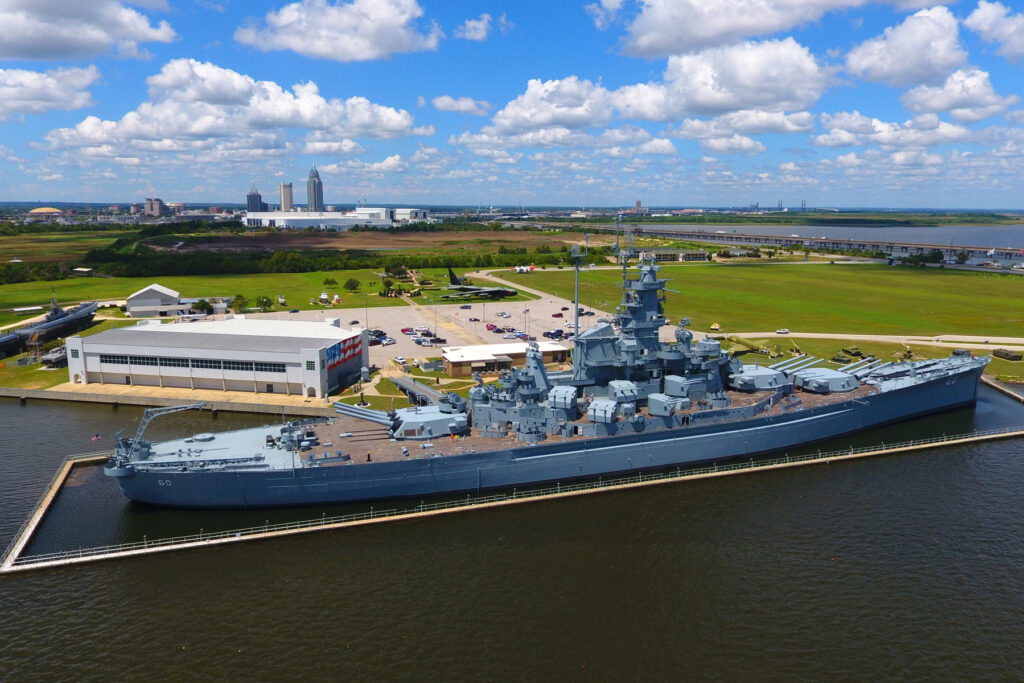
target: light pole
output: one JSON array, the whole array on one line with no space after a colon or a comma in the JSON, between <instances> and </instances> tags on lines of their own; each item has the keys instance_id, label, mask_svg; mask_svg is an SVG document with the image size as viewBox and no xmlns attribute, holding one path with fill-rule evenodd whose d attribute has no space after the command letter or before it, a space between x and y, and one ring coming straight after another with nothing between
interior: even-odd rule
<instances>
[{"instance_id":1,"label":"light pole","mask_svg":"<svg viewBox=\"0 0 1024 683\"><path fill-rule=\"evenodd\" d=\"M368 304L367 293L364 289L364 326L369 330L368 311Z\"/></svg>"}]
</instances>

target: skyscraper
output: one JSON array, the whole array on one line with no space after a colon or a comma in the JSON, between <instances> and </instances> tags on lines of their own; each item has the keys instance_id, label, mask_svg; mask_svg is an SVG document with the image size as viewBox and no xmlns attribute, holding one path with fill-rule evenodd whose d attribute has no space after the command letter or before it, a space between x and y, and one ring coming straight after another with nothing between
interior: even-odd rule
<instances>
[{"instance_id":1,"label":"skyscraper","mask_svg":"<svg viewBox=\"0 0 1024 683\"><path fill-rule=\"evenodd\" d=\"M247 195L247 212L260 212L262 209L262 198L254 183Z\"/></svg>"},{"instance_id":2,"label":"skyscraper","mask_svg":"<svg viewBox=\"0 0 1024 683\"><path fill-rule=\"evenodd\" d=\"M309 175L307 183L307 210L310 211L320 212L324 211L323 194L323 186L318 171L314 166Z\"/></svg>"},{"instance_id":3,"label":"skyscraper","mask_svg":"<svg viewBox=\"0 0 1024 683\"><path fill-rule=\"evenodd\" d=\"M280 211L291 211L293 204L293 188L291 183L286 183L282 182L280 185Z\"/></svg>"}]
</instances>

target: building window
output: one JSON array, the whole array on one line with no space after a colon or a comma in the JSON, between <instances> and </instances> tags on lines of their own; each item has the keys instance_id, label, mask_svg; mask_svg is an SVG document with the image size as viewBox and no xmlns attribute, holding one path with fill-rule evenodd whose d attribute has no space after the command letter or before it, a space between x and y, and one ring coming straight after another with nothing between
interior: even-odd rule
<instances>
[{"instance_id":1,"label":"building window","mask_svg":"<svg viewBox=\"0 0 1024 683\"><path fill-rule=\"evenodd\" d=\"M314 361L306 361L305 366L306 366L306 370L311 371L315 371L316 369L316 362Z\"/></svg>"},{"instance_id":2,"label":"building window","mask_svg":"<svg viewBox=\"0 0 1024 683\"><path fill-rule=\"evenodd\" d=\"M222 361L218 360L202 359L193 359L191 362L193 368L210 369L222 369Z\"/></svg>"},{"instance_id":3,"label":"building window","mask_svg":"<svg viewBox=\"0 0 1024 683\"><path fill-rule=\"evenodd\" d=\"M78 359L79 357L79 350L77 349L71 349L70 351L72 359L73 358Z\"/></svg>"},{"instance_id":4,"label":"building window","mask_svg":"<svg viewBox=\"0 0 1024 683\"><path fill-rule=\"evenodd\" d=\"M184 358L167 358L161 357L159 360L159 365L163 367L189 367L189 360Z\"/></svg>"},{"instance_id":5,"label":"building window","mask_svg":"<svg viewBox=\"0 0 1024 683\"><path fill-rule=\"evenodd\" d=\"M250 372L254 369L252 362L240 361L232 361L227 360L223 361L223 370L247 371Z\"/></svg>"},{"instance_id":6,"label":"building window","mask_svg":"<svg viewBox=\"0 0 1024 683\"><path fill-rule=\"evenodd\" d=\"M259 362L255 362L254 365L256 371L262 372L285 373L285 365L280 363Z\"/></svg>"},{"instance_id":7,"label":"building window","mask_svg":"<svg viewBox=\"0 0 1024 683\"><path fill-rule=\"evenodd\" d=\"M159 366L159 359L155 357L141 356L131 356L130 361L131 365L138 366Z\"/></svg>"},{"instance_id":8,"label":"building window","mask_svg":"<svg viewBox=\"0 0 1024 683\"><path fill-rule=\"evenodd\" d=\"M128 356L116 355L100 354L100 360L101 364L107 364L128 365Z\"/></svg>"}]
</instances>

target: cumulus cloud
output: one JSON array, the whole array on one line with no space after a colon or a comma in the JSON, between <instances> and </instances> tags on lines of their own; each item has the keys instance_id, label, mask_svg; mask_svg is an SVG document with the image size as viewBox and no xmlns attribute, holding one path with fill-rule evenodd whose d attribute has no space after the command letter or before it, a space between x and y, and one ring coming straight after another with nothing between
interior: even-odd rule
<instances>
[{"instance_id":1,"label":"cumulus cloud","mask_svg":"<svg viewBox=\"0 0 1024 683\"><path fill-rule=\"evenodd\" d=\"M811 132L815 118L808 112L801 112L790 114L779 112L768 112L757 110L743 110L723 115L710 120L688 119L677 127L671 130L671 134L685 138L700 139L728 137L735 133L751 134L770 133L781 133L786 134Z\"/></svg>"},{"instance_id":2,"label":"cumulus cloud","mask_svg":"<svg viewBox=\"0 0 1024 683\"><path fill-rule=\"evenodd\" d=\"M815 103L826 86L827 76L808 49L791 38L780 40L749 42L707 50L691 55L677 55L669 58L662 83L650 83L626 86L618 90L614 100L624 115L645 120L668 121L687 114L714 114L737 110L758 109L766 111L801 110Z\"/></svg>"},{"instance_id":3,"label":"cumulus cloud","mask_svg":"<svg viewBox=\"0 0 1024 683\"><path fill-rule=\"evenodd\" d=\"M584 9L591 17L596 28L600 30L604 30L608 28L615 19L623 4L623 0L600 0L599 2L586 5Z\"/></svg>"},{"instance_id":4,"label":"cumulus cloud","mask_svg":"<svg viewBox=\"0 0 1024 683\"><path fill-rule=\"evenodd\" d=\"M168 62L161 71L147 80L151 98L116 121L90 116L71 128L62 128L49 132L47 139L52 148L101 149L106 146L123 151L166 152L262 151L285 150L290 146L283 134L285 129L306 128L314 133L308 144L336 153L350 153L356 150L344 141L353 137L378 137L389 138L418 133L408 112L376 104L358 95L344 100L323 97L313 82L297 84L287 91L273 81L257 81L246 75L208 63L181 59Z\"/></svg>"},{"instance_id":5,"label":"cumulus cloud","mask_svg":"<svg viewBox=\"0 0 1024 683\"><path fill-rule=\"evenodd\" d=\"M948 112L956 121L973 122L1001 114L1021 99L1015 95L1003 97L996 94L989 80L989 73L975 68L959 70L950 75L942 86L918 86L901 96L901 101L908 110L915 112Z\"/></svg>"},{"instance_id":6,"label":"cumulus cloud","mask_svg":"<svg viewBox=\"0 0 1024 683\"><path fill-rule=\"evenodd\" d=\"M80 58L112 50L125 57L145 56L145 52L138 49L138 43L153 42L169 43L177 37L170 25L163 19L154 26L148 17L117 0L90 0L86 2L42 2L38 0L5 0L0 6L0 59L67 59Z\"/></svg>"},{"instance_id":7,"label":"cumulus cloud","mask_svg":"<svg viewBox=\"0 0 1024 683\"><path fill-rule=\"evenodd\" d=\"M30 113L42 113L53 110L70 110L82 108L92 104L91 96L87 89L100 75L99 71L94 65L86 68L64 68L41 72L17 69L0 69L0 121L5 120L12 115Z\"/></svg>"},{"instance_id":8,"label":"cumulus cloud","mask_svg":"<svg viewBox=\"0 0 1024 683\"><path fill-rule=\"evenodd\" d=\"M432 103L435 108L441 111L447 111L458 112L480 116L486 115L489 111L491 106L488 102L467 97L454 98L448 95L442 95L433 99Z\"/></svg>"},{"instance_id":9,"label":"cumulus cloud","mask_svg":"<svg viewBox=\"0 0 1024 683\"><path fill-rule=\"evenodd\" d=\"M920 83L936 83L966 60L966 53L960 45L957 20L948 9L940 5L933 8L922 10L910 16L899 25L885 29L882 35L864 42L852 49L847 56L846 65L849 72L866 80L882 82L897 87Z\"/></svg>"},{"instance_id":10,"label":"cumulus cloud","mask_svg":"<svg viewBox=\"0 0 1024 683\"><path fill-rule=\"evenodd\" d=\"M304 55L342 62L363 61L386 58L394 54L436 49L444 34L435 21L423 33L416 23L425 13L416 0L358 0L329 2L325 0L300 0L266 14L262 24L254 20L236 30L234 36L237 41L263 51L290 50Z\"/></svg>"},{"instance_id":11,"label":"cumulus cloud","mask_svg":"<svg viewBox=\"0 0 1024 683\"><path fill-rule=\"evenodd\" d=\"M882 121L876 118L869 118L856 111L822 115L822 124L830 130L828 135L815 137L814 143L821 146L838 146L876 144L886 149L901 148L928 148L939 145L968 141L972 136L971 131L962 126L942 121L933 113L921 114L901 124Z\"/></svg>"},{"instance_id":12,"label":"cumulus cloud","mask_svg":"<svg viewBox=\"0 0 1024 683\"><path fill-rule=\"evenodd\" d=\"M551 127L578 128L605 124L612 118L613 110L609 92L602 86L571 76L567 78L545 81L530 79L526 91L510 102L494 116L493 121L498 130L508 134L532 129Z\"/></svg>"},{"instance_id":13,"label":"cumulus cloud","mask_svg":"<svg viewBox=\"0 0 1024 683\"><path fill-rule=\"evenodd\" d=\"M702 148L706 151L721 154L734 154L738 153L749 154L753 154L764 152L766 148L762 143L751 138L737 134L729 137L715 138L704 139L700 141Z\"/></svg>"},{"instance_id":14,"label":"cumulus cloud","mask_svg":"<svg viewBox=\"0 0 1024 683\"><path fill-rule=\"evenodd\" d=\"M303 152L307 154L320 155L348 155L359 154L365 152L365 148L358 143L350 139L334 140L318 140L315 135L307 139L304 145Z\"/></svg>"},{"instance_id":15,"label":"cumulus cloud","mask_svg":"<svg viewBox=\"0 0 1024 683\"><path fill-rule=\"evenodd\" d=\"M492 19L490 14L484 13L477 19L466 19L464 23L455 29L454 36L461 39L476 41L485 41L488 36Z\"/></svg>"},{"instance_id":16,"label":"cumulus cloud","mask_svg":"<svg viewBox=\"0 0 1024 683\"><path fill-rule=\"evenodd\" d=\"M997 43L999 46L998 53L1011 59L1018 59L1024 56L1024 13L1010 14L1010 10L1000 2L990 2L986 0L981 0L976 8L964 21L964 25L971 30L979 34L986 42Z\"/></svg>"}]
</instances>

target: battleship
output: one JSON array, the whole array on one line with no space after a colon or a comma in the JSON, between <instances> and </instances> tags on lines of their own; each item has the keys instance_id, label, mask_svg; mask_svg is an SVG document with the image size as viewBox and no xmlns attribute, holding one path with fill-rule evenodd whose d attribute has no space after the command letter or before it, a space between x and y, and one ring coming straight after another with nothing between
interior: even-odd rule
<instances>
[{"instance_id":1,"label":"battleship","mask_svg":"<svg viewBox=\"0 0 1024 683\"><path fill-rule=\"evenodd\" d=\"M430 405L382 411L335 402L337 416L219 433L203 433L154 444L143 437L146 425L158 415L199 406L148 409L134 437L117 436L117 445L103 471L117 480L127 499L155 505L185 507L251 507L335 503L454 494L587 479L768 454L976 403L980 377L989 359L959 349L944 359L887 361L867 356L838 370L822 366L824 360L803 354L767 365L744 362L713 338L695 339L686 317L676 323L671 342L659 342L659 330L669 324L664 314L666 283L654 261L640 261L632 271L629 252L622 250L622 301L610 318L602 319L575 338L571 371L548 373L536 343L528 345L525 367L506 370L488 384L477 374L466 399L451 392ZM579 254L575 251L577 297L579 289Z\"/></svg>"}]
</instances>

